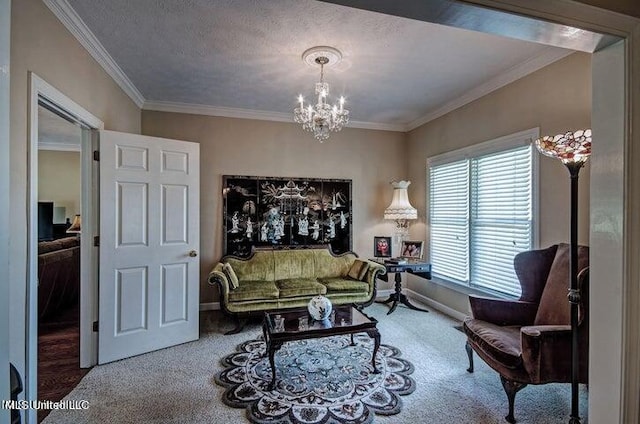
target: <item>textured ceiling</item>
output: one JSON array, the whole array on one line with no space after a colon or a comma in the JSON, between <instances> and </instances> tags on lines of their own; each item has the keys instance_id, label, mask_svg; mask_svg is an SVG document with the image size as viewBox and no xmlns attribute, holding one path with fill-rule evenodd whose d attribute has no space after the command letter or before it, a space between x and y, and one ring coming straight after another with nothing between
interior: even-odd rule
<instances>
[{"instance_id":1,"label":"textured ceiling","mask_svg":"<svg viewBox=\"0 0 640 424\"><path fill-rule=\"evenodd\" d=\"M330 45L342 51L343 62L325 71L325 80L331 84L332 97L345 95L352 120L365 122L406 126L497 77L541 55L561 52L558 48L309 0L67 0L71 6L148 102L172 102L278 113L290 113L300 92L309 99L320 70L304 64L301 59L302 51L317 45Z\"/></svg>"}]
</instances>

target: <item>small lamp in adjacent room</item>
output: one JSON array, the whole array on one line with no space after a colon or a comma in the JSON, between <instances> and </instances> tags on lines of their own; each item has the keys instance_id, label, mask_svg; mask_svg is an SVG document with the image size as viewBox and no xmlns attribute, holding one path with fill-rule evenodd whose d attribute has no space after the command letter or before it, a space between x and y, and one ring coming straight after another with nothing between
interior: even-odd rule
<instances>
[{"instance_id":1,"label":"small lamp in adjacent room","mask_svg":"<svg viewBox=\"0 0 640 424\"><path fill-rule=\"evenodd\" d=\"M578 381L579 376L578 335L579 305L581 295L578 285L578 178L579 172L586 162L591 154L592 131L588 129L574 132L570 131L554 136L544 136L535 141L536 148L544 155L558 159L568 168L570 178L570 270L568 299L570 303L571 313L572 346L571 377L572 391L570 424L580 424L579 414Z\"/></svg>"},{"instance_id":2,"label":"small lamp in adjacent room","mask_svg":"<svg viewBox=\"0 0 640 424\"><path fill-rule=\"evenodd\" d=\"M417 210L410 204L408 196L407 189L411 182L409 181L403 181L395 182L395 181L391 183L394 189L393 196L391 203L384 212L384 219L389 220L394 220L396 223L396 230L395 234L397 243L399 247L408 235L408 221L417 219Z\"/></svg>"},{"instance_id":3,"label":"small lamp in adjacent room","mask_svg":"<svg viewBox=\"0 0 640 424\"><path fill-rule=\"evenodd\" d=\"M72 234L76 234L79 236L81 232L81 216L78 214L76 214L71 225L66 231L66 233Z\"/></svg>"}]
</instances>

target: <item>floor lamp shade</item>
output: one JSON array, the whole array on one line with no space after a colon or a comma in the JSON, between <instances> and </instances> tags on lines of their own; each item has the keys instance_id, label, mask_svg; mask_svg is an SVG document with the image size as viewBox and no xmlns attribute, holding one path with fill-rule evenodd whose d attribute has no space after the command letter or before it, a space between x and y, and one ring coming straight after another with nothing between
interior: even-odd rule
<instances>
[{"instance_id":1,"label":"floor lamp shade","mask_svg":"<svg viewBox=\"0 0 640 424\"><path fill-rule=\"evenodd\" d=\"M578 227L578 179L579 171L589 158L591 151L592 131L589 129L572 132L571 131L553 136L544 136L535 141L536 148L544 155L559 159L569 170L571 184L570 207L570 270L568 299L570 303L571 313L572 346L571 379L572 390L570 424L580 424L580 419L578 410L579 406L578 390L579 372L578 341L578 306L580 299L580 291L578 287L578 243L577 239Z\"/></svg>"},{"instance_id":2,"label":"floor lamp shade","mask_svg":"<svg viewBox=\"0 0 640 424\"><path fill-rule=\"evenodd\" d=\"M584 164L588 159L591 153L592 131L589 129L572 132L570 131L563 134L559 134L555 136L543 136L535 141L536 147L540 153L547 156L556 158L562 161L565 165L574 164Z\"/></svg>"}]
</instances>

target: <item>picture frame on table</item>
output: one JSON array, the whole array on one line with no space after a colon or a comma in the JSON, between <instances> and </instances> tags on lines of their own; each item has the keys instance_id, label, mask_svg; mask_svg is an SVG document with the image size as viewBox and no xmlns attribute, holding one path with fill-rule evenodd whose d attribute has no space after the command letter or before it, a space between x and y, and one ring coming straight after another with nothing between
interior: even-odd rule
<instances>
[{"instance_id":1,"label":"picture frame on table","mask_svg":"<svg viewBox=\"0 0 640 424\"><path fill-rule=\"evenodd\" d=\"M391 258L391 237L383 236L374 236L374 257L385 258Z\"/></svg>"},{"instance_id":2,"label":"picture frame on table","mask_svg":"<svg viewBox=\"0 0 640 424\"><path fill-rule=\"evenodd\" d=\"M418 260L422 259L423 253L423 241L406 240L402 242L401 248L401 252L400 257L408 259Z\"/></svg>"}]
</instances>

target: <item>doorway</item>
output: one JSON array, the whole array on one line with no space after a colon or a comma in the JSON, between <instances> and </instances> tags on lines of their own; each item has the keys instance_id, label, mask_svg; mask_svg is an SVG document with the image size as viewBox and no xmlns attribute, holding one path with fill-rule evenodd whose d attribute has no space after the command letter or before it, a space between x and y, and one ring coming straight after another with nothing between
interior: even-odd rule
<instances>
[{"instance_id":1,"label":"doorway","mask_svg":"<svg viewBox=\"0 0 640 424\"><path fill-rule=\"evenodd\" d=\"M97 281L95 277L97 250L91 242L96 220L95 197L92 190L95 177L92 153L97 141L97 129L103 128L103 123L36 75L30 73L29 127L30 131L29 153L29 276L28 295L26 399L56 400L72 389L86 372L81 369L95 365L97 339L91 330L97 311L95 304ZM27 422L34 423L42 419L46 413L31 409L26 411ZM43 366L56 368L54 373L44 372L41 378L38 371ZM38 396L42 388L44 396Z\"/></svg>"},{"instance_id":2,"label":"doorway","mask_svg":"<svg viewBox=\"0 0 640 424\"><path fill-rule=\"evenodd\" d=\"M54 105L40 98L38 106L38 318L38 391L40 400L57 402L68 394L79 382L89 369L80 367L80 277L81 259L80 255L81 223L81 151L82 133L90 130L61 111ZM50 411L41 408L38 412L38 422L42 421Z\"/></svg>"}]
</instances>

